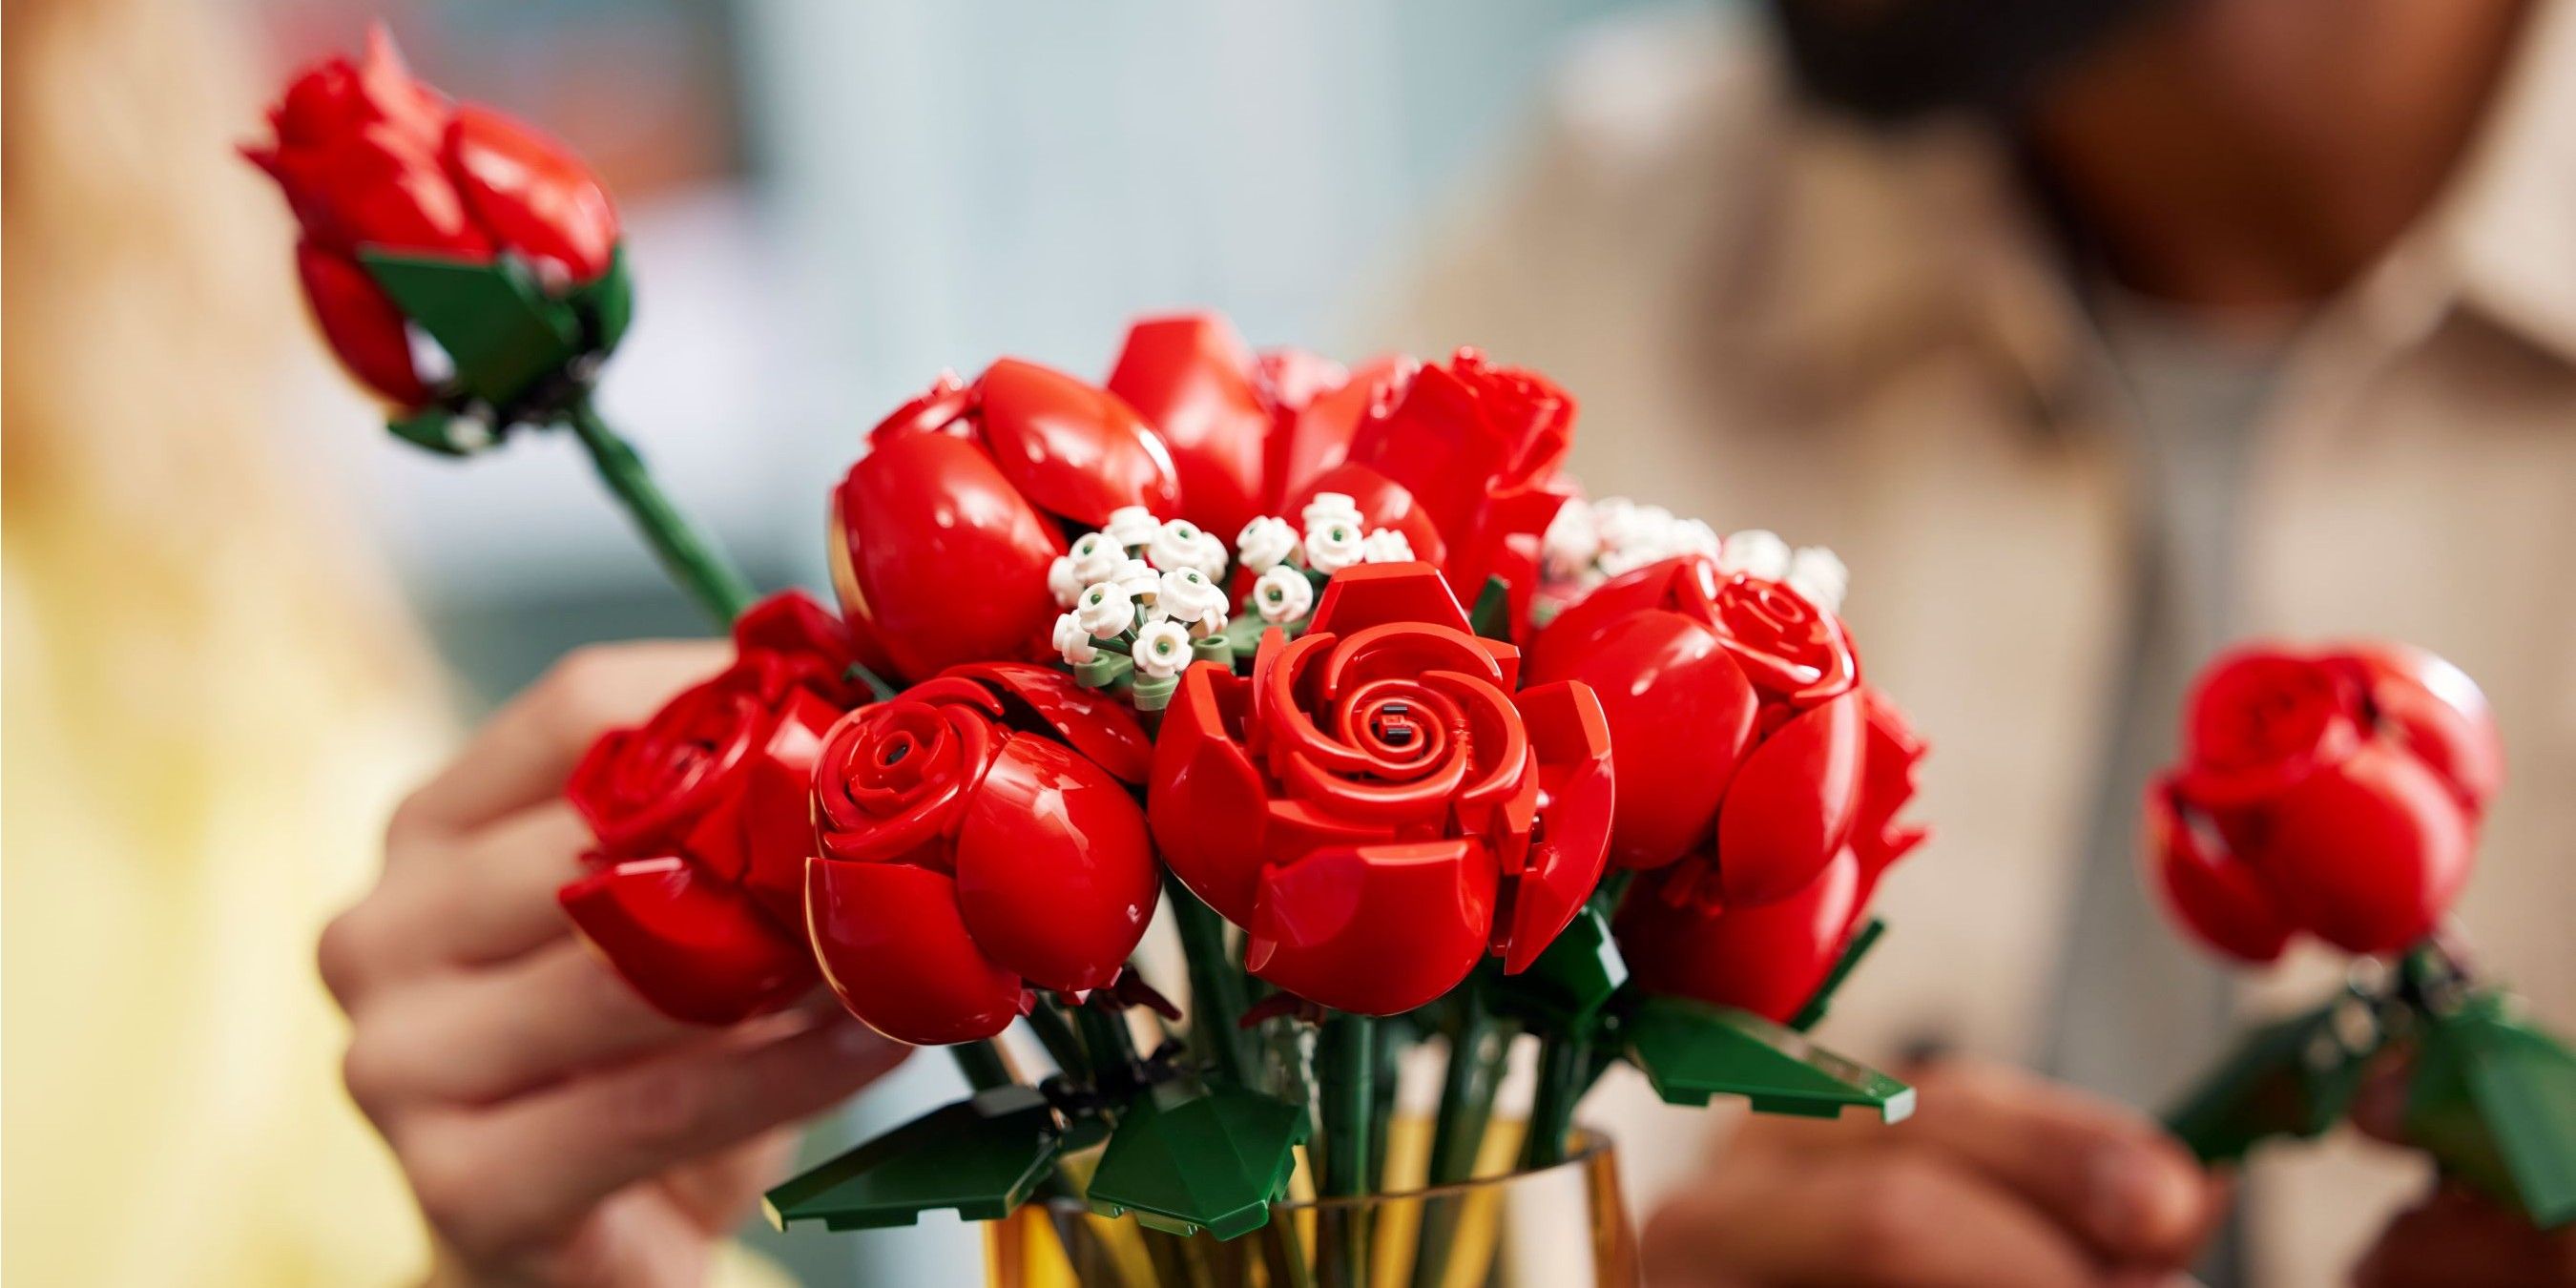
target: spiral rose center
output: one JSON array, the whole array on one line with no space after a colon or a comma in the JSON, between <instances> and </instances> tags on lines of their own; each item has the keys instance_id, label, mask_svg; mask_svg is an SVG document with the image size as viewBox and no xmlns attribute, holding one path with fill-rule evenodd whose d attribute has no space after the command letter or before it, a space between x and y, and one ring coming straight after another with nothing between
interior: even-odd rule
<instances>
[{"instance_id":1,"label":"spiral rose center","mask_svg":"<svg viewBox=\"0 0 2576 1288\"><path fill-rule=\"evenodd\" d=\"M1440 765L1452 752L1457 730L1463 727L1455 706L1447 698L1411 680L1382 679L1359 686L1337 709L1337 735L1367 760L1371 774L1394 780L1410 780Z\"/></svg>"}]
</instances>

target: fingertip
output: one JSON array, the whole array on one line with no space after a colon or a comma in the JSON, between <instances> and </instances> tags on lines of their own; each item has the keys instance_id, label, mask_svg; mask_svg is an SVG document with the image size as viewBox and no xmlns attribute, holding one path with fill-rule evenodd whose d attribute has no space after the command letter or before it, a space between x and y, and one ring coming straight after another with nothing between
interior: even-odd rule
<instances>
[{"instance_id":1,"label":"fingertip","mask_svg":"<svg viewBox=\"0 0 2576 1288\"><path fill-rule=\"evenodd\" d=\"M2216 1193L2208 1176L2181 1152L2164 1142L2110 1141L2093 1146L2085 1162L2083 1208L2094 1237L2110 1249L2144 1257L2185 1251L2208 1223Z\"/></svg>"}]
</instances>

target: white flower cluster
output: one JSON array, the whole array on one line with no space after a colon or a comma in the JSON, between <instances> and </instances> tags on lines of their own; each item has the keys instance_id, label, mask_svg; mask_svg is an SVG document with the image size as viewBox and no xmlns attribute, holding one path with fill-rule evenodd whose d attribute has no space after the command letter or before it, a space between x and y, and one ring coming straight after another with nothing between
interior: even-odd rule
<instances>
[{"instance_id":1,"label":"white flower cluster","mask_svg":"<svg viewBox=\"0 0 2576 1288\"><path fill-rule=\"evenodd\" d=\"M1416 557L1403 533L1383 528L1364 532L1364 519L1351 496L1324 491L1302 508L1299 525L1278 516L1255 517L1237 534L1236 551L1241 568L1258 574L1248 603L1265 623L1283 625L1303 620L1312 609L1317 587L1311 573L1326 577L1356 563L1406 562Z\"/></svg>"},{"instance_id":2,"label":"white flower cluster","mask_svg":"<svg viewBox=\"0 0 2576 1288\"><path fill-rule=\"evenodd\" d=\"M1120 645L1140 674L1149 678L1173 677L1191 661L1193 641L1220 636L1229 623L1228 598L1216 580L1223 575L1230 557L1222 541L1186 520L1161 521L1142 507L1125 507L1113 512L1104 530L1081 535L1049 568L1049 586L1064 611L1055 624L1052 643L1067 663L1079 666L1097 661L1104 643Z\"/></svg>"},{"instance_id":3,"label":"white flower cluster","mask_svg":"<svg viewBox=\"0 0 2576 1288\"><path fill-rule=\"evenodd\" d=\"M1750 529L1720 537L1706 522L1678 518L1664 507L1637 503L1621 497L1593 501L1571 500L1562 507L1542 538L1544 573L1557 602L1568 602L1608 579L1668 559L1695 552L1713 558L1722 571L1746 573L1785 584L1827 611L1838 612L1848 588L1848 570L1831 551L1822 547L1793 548L1768 530Z\"/></svg>"}]
</instances>

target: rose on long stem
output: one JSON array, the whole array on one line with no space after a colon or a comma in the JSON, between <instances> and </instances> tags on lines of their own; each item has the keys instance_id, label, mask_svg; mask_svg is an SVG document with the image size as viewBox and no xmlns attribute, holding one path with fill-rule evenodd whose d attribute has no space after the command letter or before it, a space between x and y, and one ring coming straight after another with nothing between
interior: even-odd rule
<instances>
[{"instance_id":1,"label":"rose on long stem","mask_svg":"<svg viewBox=\"0 0 2576 1288\"><path fill-rule=\"evenodd\" d=\"M565 421L585 448L598 474L653 550L667 572L716 624L728 627L755 598L751 586L711 539L675 505L654 479L638 452L599 415L590 397L584 393L565 410Z\"/></svg>"}]
</instances>

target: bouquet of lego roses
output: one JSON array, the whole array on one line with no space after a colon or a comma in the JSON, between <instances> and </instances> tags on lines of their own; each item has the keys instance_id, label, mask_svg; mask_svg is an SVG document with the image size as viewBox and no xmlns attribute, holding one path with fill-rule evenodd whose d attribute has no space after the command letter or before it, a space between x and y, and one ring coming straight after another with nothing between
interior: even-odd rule
<instances>
[{"instance_id":1,"label":"bouquet of lego roses","mask_svg":"<svg viewBox=\"0 0 2576 1288\"><path fill-rule=\"evenodd\" d=\"M1538 1084L1511 1168L1560 1162L1584 1091L1620 1060L1677 1103L1739 1094L1767 1112L1905 1114L1908 1089L1803 1037L1879 928L1866 914L1878 877L1924 835L1897 822L1923 748L1889 698L1868 686L1840 611L1848 574L1831 554L1613 499L1586 502L1564 469L1577 404L1548 378L1462 349L1442 362L1390 357L1353 369L1295 349L1254 353L1214 315L1140 321L1100 384L1016 358L934 384L875 423L827 503L832 606L792 590L757 600L590 405L630 308L613 207L579 162L526 128L413 81L379 35L361 63L326 63L290 87L255 158L281 181L305 232L297 257L321 328L356 376L394 402L397 436L454 455L555 426L576 432L663 561L733 637L733 665L590 749L567 788L596 838L587 874L560 893L566 915L625 981L672 1017L726 1026L824 989L890 1038L952 1049L977 1093L779 1186L772 1215L841 1229L909 1222L928 1209L999 1219L1036 1195L1134 1219L1158 1238L1267 1236L1269 1282L1350 1281L1396 1239L1427 1273L1463 1235L1448 1222L1308 1238L1271 1227L1273 1207L1294 1194L1355 1195L1468 1180L1489 1154L1503 1051L1518 1034L1539 1044ZM1413 1049L1447 1059L1427 1155L1399 1176L1387 1157L1394 1068ZM1178 978L1150 978L1137 949L1159 916L1180 944Z\"/></svg>"}]
</instances>

